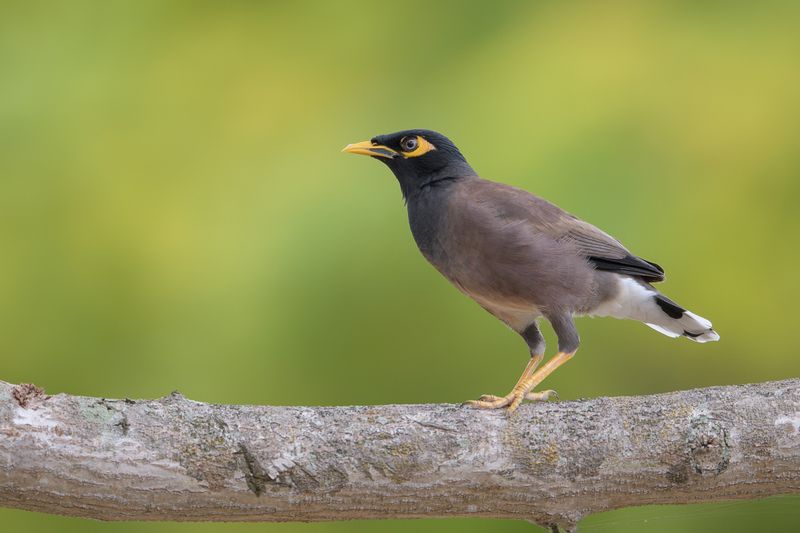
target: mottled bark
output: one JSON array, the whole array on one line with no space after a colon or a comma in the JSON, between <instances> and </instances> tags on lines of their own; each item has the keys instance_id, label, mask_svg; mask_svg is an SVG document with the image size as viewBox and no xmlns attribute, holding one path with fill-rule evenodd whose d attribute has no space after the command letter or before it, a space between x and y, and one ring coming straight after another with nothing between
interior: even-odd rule
<instances>
[{"instance_id":1,"label":"mottled bark","mask_svg":"<svg viewBox=\"0 0 800 533\"><path fill-rule=\"evenodd\" d=\"M510 417L503 411L480 411L455 405L397 405L362 407L284 407L213 405L189 400L176 393L154 401L112 400L66 395L47 396L33 386L14 386L0 381L0 506L110 520L307 521L369 518L474 517L516 518L571 527L583 516L600 511L643 504L705 502L800 492L800 379L779 382L712 388L642 397L623 397L524 405Z\"/></svg>"}]
</instances>

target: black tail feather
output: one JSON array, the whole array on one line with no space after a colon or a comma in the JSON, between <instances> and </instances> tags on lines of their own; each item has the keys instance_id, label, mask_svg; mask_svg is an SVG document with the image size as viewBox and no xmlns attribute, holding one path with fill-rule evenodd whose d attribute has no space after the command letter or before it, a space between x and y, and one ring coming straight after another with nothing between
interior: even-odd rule
<instances>
[{"instance_id":1,"label":"black tail feather","mask_svg":"<svg viewBox=\"0 0 800 533\"><path fill-rule=\"evenodd\" d=\"M686 311L686 310L670 299L661 294L657 293L653 297L658 306L669 316L674 319L678 319L682 317Z\"/></svg>"}]
</instances>

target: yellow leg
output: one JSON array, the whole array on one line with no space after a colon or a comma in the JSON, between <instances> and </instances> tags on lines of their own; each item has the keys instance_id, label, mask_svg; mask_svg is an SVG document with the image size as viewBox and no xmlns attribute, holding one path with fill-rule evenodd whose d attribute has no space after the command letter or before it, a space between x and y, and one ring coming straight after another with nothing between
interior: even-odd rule
<instances>
[{"instance_id":1,"label":"yellow leg","mask_svg":"<svg viewBox=\"0 0 800 533\"><path fill-rule=\"evenodd\" d=\"M466 402L467 405L487 409L495 409L507 406L509 413L514 411L524 399L539 400L548 399L555 391L546 391L534 393L530 391L565 362L572 358L575 352L568 353L560 352L555 355L540 369L535 370L542 359L541 355L531 359L522 375L510 393L504 397L483 396L480 400Z\"/></svg>"},{"instance_id":2,"label":"yellow leg","mask_svg":"<svg viewBox=\"0 0 800 533\"><path fill-rule=\"evenodd\" d=\"M523 372L517 382L515 388L528 379L529 379L543 359L543 354L537 354L532 356ZM479 401L486 402L496 402L501 401L505 398L503 397L488 394L480 396ZM473 401L465 402L471 405Z\"/></svg>"}]
</instances>

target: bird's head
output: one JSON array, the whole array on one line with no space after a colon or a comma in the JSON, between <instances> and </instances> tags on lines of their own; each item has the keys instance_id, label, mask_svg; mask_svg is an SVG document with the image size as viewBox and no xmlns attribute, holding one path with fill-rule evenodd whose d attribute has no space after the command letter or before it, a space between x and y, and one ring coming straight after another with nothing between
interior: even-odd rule
<instances>
[{"instance_id":1,"label":"bird's head","mask_svg":"<svg viewBox=\"0 0 800 533\"><path fill-rule=\"evenodd\" d=\"M368 141L348 145L342 150L345 152L370 156L386 164L396 176L400 184L404 197L412 197L421 190L443 179L457 179L477 175L456 146L444 135L429 130L415 129L377 136Z\"/></svg>"}]
</instances>

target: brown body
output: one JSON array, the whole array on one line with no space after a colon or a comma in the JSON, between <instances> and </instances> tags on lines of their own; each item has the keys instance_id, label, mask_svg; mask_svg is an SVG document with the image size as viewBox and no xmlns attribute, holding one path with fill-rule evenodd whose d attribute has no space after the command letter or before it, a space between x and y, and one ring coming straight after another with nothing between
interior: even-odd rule
<instances>
[{"instance_id":1,"label":"brown body","mask_svg":"<svg viewBox=\"0 0 800 533\"><path fill-rule=\"evenodd\" d=\"M538 317L568 314L588 314L604 302L613 298L617 291L614 274L594 269L575 242L567 238L571 225L581 222L551 203L514 187L475 177L451 181L423 192L409 204L409 216L412 232L424 256L453 284L514 330L521 332Z\"/></svg>"}]
</instances>

